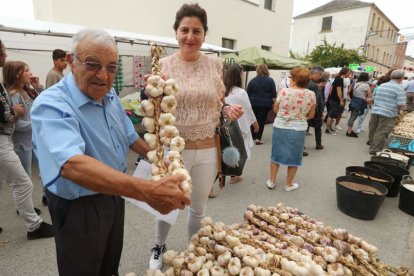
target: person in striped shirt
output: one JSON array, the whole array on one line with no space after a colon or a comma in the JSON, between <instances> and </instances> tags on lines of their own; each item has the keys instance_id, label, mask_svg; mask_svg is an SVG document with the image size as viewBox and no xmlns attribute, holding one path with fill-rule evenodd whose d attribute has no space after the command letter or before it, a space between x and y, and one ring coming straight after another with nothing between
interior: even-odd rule
<instances>
[{"instance_id":1,"label":"person in striped shirt","mask_svg":"<svg viewBox=\"0 0 414 276\"><path fill-rule=\"evenodd\" d=\"M373 155L384 148L387 137L393 129L395 125L394 119L399 115L399 109L405 109L406 105L406 93L401 85L401 83L404 78L404 70L394 70L390 76L391 80L388 82L383 84L378 87L374 97L374 103L371 110L371 117L369 125L369 153Z\"/></svg>"}]
</instances>

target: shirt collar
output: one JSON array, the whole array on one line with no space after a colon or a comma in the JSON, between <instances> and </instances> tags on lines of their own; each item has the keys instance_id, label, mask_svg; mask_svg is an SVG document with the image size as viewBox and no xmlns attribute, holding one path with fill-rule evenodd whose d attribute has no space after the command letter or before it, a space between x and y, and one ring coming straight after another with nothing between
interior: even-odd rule
<instances>
[{"instance_id":1,"label":"shirt collar","mask_svg":"<svg viewBox=\"0 0 414 276\"><path fill-rule=\"evenodd\" d=\"M72 73L71 73L66 77L67 79L67 84L72 98L77 107L80 107L88 103L91 103L95 105L101 105L103 104L97 102L82 92L77 85L74 77ZM115 93L113 88L111 88L111 89L104 97L104 103L108 100L113 100Z\"/></svg>"}]
</instances>

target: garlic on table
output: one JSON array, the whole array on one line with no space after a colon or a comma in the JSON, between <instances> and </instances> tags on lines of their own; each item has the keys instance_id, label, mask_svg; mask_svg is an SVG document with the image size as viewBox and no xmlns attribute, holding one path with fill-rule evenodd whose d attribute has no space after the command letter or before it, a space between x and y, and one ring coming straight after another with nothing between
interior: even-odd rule
<instances>
[{"instance_id":1,"label":"garlic on table","mask_svg":"<svg viewBox=\"0 0 414 276\"><path fill-rule=\"evenodd\" d=\"M167 250L163 255L163 261L167 264L172 265L173 261L173 260L178 254L179 253L173 250Z\"/></svg>"},{"instance_id":2,"label":"garlic on table","mask_svg":"<svg viewBox=\"0 0 414 276\"><path fill-rule=\"evenodd\" d=\"M210 276L210 274L209 269L205 268L202 268L199 272L198 270L197 276Z\"/></svg>"},{"instance_id":3,"label":"garlic on table","mask_svg":"<svg viewBox=\"0 0 414 276\"><path fill-rule=\"evenodd\" d=\"M217 260L219 265L222 267L227 267L227 265L228 265L231 258L231 253L228 251L218 256Z\"/></svg>"},{"instance_id":4,"label":"garlic on table","mask_svg":"<svg viewBox=\"0 0 414 276\"><path fill-rule=\"evenodd\" d=\"M243 267L241 270L239 275L242 276L255 276L253 269L250 267Z\"/></svg>"},{"instance_id":5,"label":"garlic on table","mask_svg":"<svg viewBox=\"0 0 414 276\"><path fill-rule=\"evenodd\" d=\"M262 267L256 267L254 270L254 272L255 276L271 276L271 272L269 270L261 268Z\"/></svg>"},{"instance_id":6,"label":"garlic on table","mask_svg":"<svg viewBox=\"0 0 414 276\"><path fill-rule=\"evenodd\" d=\"M213 276L223 276L225 272L224 268L221 267L217 265L213 266L210 270L210 275Z\"/></svg>"},{"instance_id":7,"label":"garlic on table","mask_svg":"<svg viewBox=\"0 0 414 276\"><path fill-rule=\"evenodd\" d=\"M227 269L230 275L239 275L241 268L241 262L239 258L235 257L231 258L228 264Z\"/></svg>"},{"instance_id":8,"label":"garlic on table","mask_svg":"<svg viewBox=\"0 0 414 276\"><path fill-rule=\"evenodd\" d=\"M252 268L256 268L259 264L258 260L255 258L250 256L247 256L243 257L242 261L244 265Z\"/></svg>"}]
</instances>

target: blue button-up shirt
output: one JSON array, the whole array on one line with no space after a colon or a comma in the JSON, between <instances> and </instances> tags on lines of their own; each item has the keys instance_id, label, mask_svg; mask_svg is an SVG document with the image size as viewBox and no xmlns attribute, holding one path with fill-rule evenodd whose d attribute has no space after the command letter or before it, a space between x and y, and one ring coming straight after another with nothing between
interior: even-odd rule
<instances>
[{"instance_id":1,"label":"blue button-up shirt","mask_svg":"<svg viewBox=\"0 0 414 276\"><path fill-rule=\"evenodd\" d=\"M36 98L31 111L33 138L33 147L38 158L43 185L51 192L65 199L74 199L82 196L91 195L96 193L61 176L60 172L63 165L73 156L83 154L94 158L117 170L125 172L127 168L127 154L130 145L139 139L132 123L126 115L118 98L113 89L105 95L103 103L98 103L81 92L75 82L74 76L70 74L59 82L42 93Z\"/></svg>"}]
</instances>

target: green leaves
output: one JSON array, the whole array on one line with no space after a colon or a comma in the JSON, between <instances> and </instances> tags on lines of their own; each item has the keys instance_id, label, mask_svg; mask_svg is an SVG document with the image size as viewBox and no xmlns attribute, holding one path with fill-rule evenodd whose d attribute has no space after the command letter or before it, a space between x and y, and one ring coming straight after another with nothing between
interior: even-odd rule
<instances>
[{"instance_id":1,"label":"green leaves","mask_svg":"<svg viewBox=\"0 0 414 276\"><path fill-rule=\"evenodd\" d=\"M322 44L316 47L305 59L309 61L313 64L316 64L325 67L340 67L347 66L352 63L357 63L359 64L365 61L367 59L365 57L360 55L357 50L353 49L346 49L343 44L337 48L336 43L330 44L324 39Z\"/></svg>"}]
</instances>

